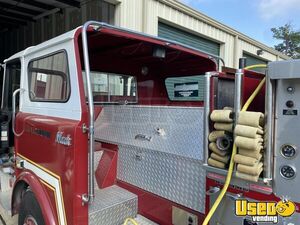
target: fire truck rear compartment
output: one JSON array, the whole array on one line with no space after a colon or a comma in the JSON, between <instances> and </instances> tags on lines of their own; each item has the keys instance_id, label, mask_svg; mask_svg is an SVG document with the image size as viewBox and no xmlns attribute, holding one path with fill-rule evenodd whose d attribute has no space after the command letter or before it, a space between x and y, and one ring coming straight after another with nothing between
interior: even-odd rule
<instances>
[{"instance_id":1,"label":"fire truck rear compartment","mask_svg":"<svg viewBox=\"0 0 300 225\"><path fill-rule=\"evenodd\" d=\"M119 218L118 223L112 222L111 224L122 223L128 217L135 218L138 213L160 224L181 224L175 222L176 218L172 218L172 213L179 209L183 209L186 215L191 215L194 223L188 223L188 218L184 223L194 225L200 223L202 216L205 212L205 179L205 172L202 166L203 162L202 142L203 138L203 92L204 76L205 72L214 70L215 64L210 60L165 46L161 49L165 52L165 56L155 54L157 46L137 39L124 39L117 36L106 37L105 28L101 33L89 34L89 40L90 66L92 73L123 74L136 77L136 101L133 101L132 96L104 96L102 92L94 93L95 113L100 112L95 121L95 139L98 144L97 150L106 152L113 151L117 152L116 175L116 182L112 183L103 189L97 189L94 204L89 209L89 224L102 224L94 221L103 215L107 216L106 209L112 213L114 218ZM193 81L200 89L197 100L181 99L170 99L175 97L175 87L178 83L183 85ZM98 157L102 154L97 151L95 156L96 184L103 184L99 174L105 170L108 164ZM100 198L106 192L114 191L121 197L109 207L103 207L112 199ZM105 224L110 220L103 219Z\"/></svg>"},{"instance_id":2,"label":"fire truck rear compartment","mask_svg":"<svg viewBox=\"0 0 300 225\"><path fill-rule=\"evenodd\" d=\"M205 174L202 168L202 155L201 148L197 147L202 145L202 132L203 110L199 107L172 107L160 106L152 107L136 105L110 105L103 107L100 114L95 122L95 138L97 142L113 144L118 146L117 175L118 184L131 185L152 194L150 195L161 197L170 201L175 205L179 205L191 209L196 212L204 213L205 209ZM94 218L99 218L103 215L107 216L108 213L103 212L109 209L111 213L115 213L113 218L119 218L121 222L127 217L136 217L138 196L131 193L123 189L113 186L96 191L95 205L90 208L90 225ZM100 198L106 191L115 193L113 198L119 202L108 209L103 210L103 204L108 204L106 200L115 201L110 198L106 199ZM95 157L95 168L102 169L99 163L101 156L101 151L97 151ZM143 135L152 139L136 138L137 135ZM165 133L161 135L157 128L163 129ZM155 210L161 210L158 204Z\"/></svg>"}]
</instances>

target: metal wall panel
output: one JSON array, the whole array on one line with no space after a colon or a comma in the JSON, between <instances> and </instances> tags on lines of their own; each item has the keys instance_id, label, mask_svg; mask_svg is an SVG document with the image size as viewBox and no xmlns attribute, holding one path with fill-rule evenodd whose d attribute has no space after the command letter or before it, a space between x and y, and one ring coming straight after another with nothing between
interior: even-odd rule
<instances>
[{"instance_id":1,"label":"metal wall panel","mask_svg":"<svg viewBox=\"0 0 300 225\"><path fill-rule=\"evenodd\" d=\"M109 3L102 0L90 0L86 1L82 1L81 7L80 9L74 8L66 8L62 10L62 13L57 13L40 19L35 22L28 22L26 26L11 30L6 32L0 33L1 43L3 43L3 47L1 47L0 56L0 62L17 52L21 51L30 46L35 45L59 35L81 25L88 20L92 19L109 23L114 25L115 15L115 5Z\"/></svg>"},{"instance_id":2,"label":"metal wall panel","mask_svg":"<svg viewBox=\"0 0 300 225\"><path fill-rule=\"evenodd\" d=\"M215 42L196 35L190 33L174 27L166 24L164 23L159 22L158 27L158 36L172 40L174 40L184 44L189 45L202 51L215 55L219 56L220 52L220 44Z\"/></svg>"},{"instance_id":3,"label":"metal wall panel","mask_svg":"<svg viewBox=\"0 0 300 225\"><path fill-rule=\"evenodd\" d=\"M247 60L246 61L246 66L261 64L267 64L268 62L268 60L265 60L254 56L250 54L248 54L244 52L243 55L244 58L245 56ZM257 69L253 69L253 70L261 72L265 72L267 70L264 68L255 68Z\"/></svg>"}]
</instances>

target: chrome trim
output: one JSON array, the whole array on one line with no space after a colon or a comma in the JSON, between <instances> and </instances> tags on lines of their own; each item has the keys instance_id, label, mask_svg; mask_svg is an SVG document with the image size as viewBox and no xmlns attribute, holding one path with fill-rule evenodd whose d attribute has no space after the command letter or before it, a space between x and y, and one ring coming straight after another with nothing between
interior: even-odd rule
<instances>
[{"instance_id":1,"label":"chrome trim","mask_svg":"<svg viewBox=\"0 0 300 225\"><path fill-rule=\"evenodd\" d=\"M210 72L206 72L205 77L205 81L204 100L204 112L203 119L204 117L203 128L204 133L203 138L203 158L204 164L207 164L208 154L208 147L209 143L208 139L209 133L209 127L210 117L209 119L210 113L210 94L211 90L210 85L211 87L211 81L212 73Z\"/></svg>"},{"instance_id":2,"label":"chrome trim","mask_svg":"<svg viewBox=\"0 0 300 225\"><path fill-rule=\"evenodd\" d=\"M235 120L235 124L236 124L238 119L239 113L241 109L241 95L242 81L243 71L242 69L238 69L235 75L235 95L234 104Z\"/></svg>"},{"instance_id":3,"label":"chrome trim","mask_svg":"<svg viewBox=\"0 0 300 225\"><path fill-rule=\"evenodd\" d=\"M273 94L273 86L271 80L268 75L267 77L266 75L266 111L266 131L266 135L265 140L267 140L266 151L265 150L264 163L264 180L265 180L269 183L272 179L272 167L273 161L272 154L274 137L273 139L274 130L273 132L274 114L274 107L273 103L274 99Z\"/></svg>"}]
</instances>

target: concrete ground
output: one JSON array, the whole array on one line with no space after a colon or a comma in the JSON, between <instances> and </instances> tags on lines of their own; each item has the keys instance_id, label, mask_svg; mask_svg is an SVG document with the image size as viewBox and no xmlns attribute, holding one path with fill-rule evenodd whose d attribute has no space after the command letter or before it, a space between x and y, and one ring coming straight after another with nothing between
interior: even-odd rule
<instances>
[{"instance_id":1,"label":"concrete ground","mask_svg":"<svg viewBox=\"0 0 300 225\"><path fill-rule=\"evenodd\" d=\"M10 210L10 198L11 194L8 190L7 192L0 192L0 225L17 225L18 216L17 215L13 217L9 216L11 215Z\"/></svg>"},{"instance_id":2,"label":"concrete ground","mask_svg":"<svg viewBox=\"0 0 300 225\"><path fill-rule=\"evenodd\" d=\"M3 210L5 209L1 207L3 206L0 205L0 214L1 216L0 221L0 225L17 225L18 223L18 217L17 215L13 217L10 216L7 211Z\"/></svg>"}]
</instances>

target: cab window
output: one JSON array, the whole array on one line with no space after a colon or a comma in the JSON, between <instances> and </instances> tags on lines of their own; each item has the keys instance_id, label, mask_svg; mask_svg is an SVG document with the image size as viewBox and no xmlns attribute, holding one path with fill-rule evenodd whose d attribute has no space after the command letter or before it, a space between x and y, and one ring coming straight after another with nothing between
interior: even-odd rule
<instances>
[{"instance_id":1,"label":"cab window","mask_svg":"<svg viewBox=\"0 0 300 225\"><path fill-rule=\"evenodd\" d=\"M69 77L67 57L66 52L59 52L39 59L33 60L29 63L29 69L28 73L29 79L29 91L30 99L33 101L66 102L68 100L70 93Z\"/></svg>"}]
</instances>

